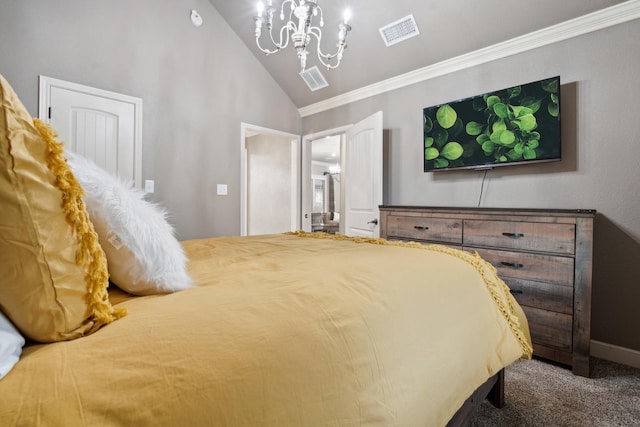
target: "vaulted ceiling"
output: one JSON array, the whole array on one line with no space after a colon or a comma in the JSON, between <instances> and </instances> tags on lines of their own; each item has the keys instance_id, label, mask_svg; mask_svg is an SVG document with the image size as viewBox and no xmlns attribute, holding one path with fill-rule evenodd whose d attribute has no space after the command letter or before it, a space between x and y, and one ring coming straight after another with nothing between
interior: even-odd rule
<instances>
[{"instance_id":1,"label":"vaulted ceiling","mask_svg":"<svg viewBox=\"0 0 640 427\"><path fill-rule=\"evenodd\" d=\"M267 57L256 47L253 17L256 13L257 0L209 0L298 107L303 107L468 53L522 36L624 2L623 0L538 0L534 1L514 0L506 2L502 0L485 0L481 1L461 0L432 1L416 0L317 0L324 12L323 51L332 52L336 45L338 24L346 7L351 8L352 16L350 23L352 30L347 37L347 46L342 64L336 69L328 70L318 63L314 46L309 54L308 67L317 64L330 86L311 92L299 74L300 66L293 46ZM415 17L420 35L386 48L378 29L411 14ZM280 29L280 20L276 13L274 28ZM274 7L280 7L282 0L273 0Z\"/></svg>"}]
</instances>

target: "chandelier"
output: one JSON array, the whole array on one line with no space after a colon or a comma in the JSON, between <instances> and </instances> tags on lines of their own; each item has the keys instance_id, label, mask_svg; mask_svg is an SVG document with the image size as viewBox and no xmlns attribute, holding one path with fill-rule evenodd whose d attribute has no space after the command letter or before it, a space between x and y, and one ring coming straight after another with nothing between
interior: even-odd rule
<instances>
[{"instance_id":1,"label":"chandelier","mask_svg":"<svg viewBox=\"0 0 640 427\"><path fill-rule=\"evenodd\" d=\"M305 71L308 53L307 49L313 35L316 39L318 60L328 69L337 68L341 62L346 45L346 37L351 28L348 22L351 12L347 9L344 14L343 22L339 24L337 51L332 54L324 54L320 47L322 35L321 28L324 24L322 9L315 0L284 0L280 8L280 18L283 22L285 18L285 6L289 3L290 7L288 20L279 31L279 41L275 40L272 32L273 26L273 17L276 10L273 6L272 0L260 0L258 4L258 15L254 17L255 23L256 44L261 51L268 55L276 53L287 47L291 40L297 52L302 72ZM260 42L263 27L266 26L273 49L263 48ZM318 25L313 21L319 17Z\"/></svg>"}]
</instances>

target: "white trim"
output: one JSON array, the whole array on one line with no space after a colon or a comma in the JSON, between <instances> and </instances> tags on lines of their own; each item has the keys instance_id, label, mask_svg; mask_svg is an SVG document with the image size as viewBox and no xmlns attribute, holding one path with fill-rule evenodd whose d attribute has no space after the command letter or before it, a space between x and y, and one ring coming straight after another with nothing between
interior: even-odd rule
<instances>
[{"instance_id":1,"label":"white trim","mask_svg":"<svg viewBox=\"0 0 640 427\"><path fill-rule=\"evenodd\" d=\"M500 43L462 55L422 68L309 105L299 108L300 117L305 117L420 82L527 51L586 34L640 18L640 0L628 0L628 1L552 26Z\"/></svg>"},{"instance_id":2,"label":"white trim","mask_svg":"<svg viewBox=\"0 0 640 427\"><path fill-rule=\"evenodd\" d=\"M300 160L301 156L300 151L300 135L290 133L267 128L242 122L240 135L241 165L241 169L240 202L241 206L240 219L240 236L246 236L248 231L247 216L247 182L248 180L246 138L258 134L264 134L283 137L291 139L292 182L291 213L292 211L291 228L291 232L300 228L300 219L301 215L300 210L301 205L300 200Z\"/></svg>"},{"instance_id":3,"label":"white trim","mask_svg":"<svg viewBox=\"0 0 640 427\"><path fill-rule=\"evenodd\" d=\"M39 81L38 115L40 120L50 124L48 113L51 103L51 91L53 87L113 100L125 103L132 104L134 111L134 183L137 188L142 188L142 133L143 115L142 106L144 101L140 98L83 85L75 83L40 75Z\"/></svg>"},{"instance_id":4,"label":"white trim","mask_svg":"<svg viewBox=\"0 0 640 427\"><path fill-rule=\"evenodd\" d=\"M300 137L298 134L297 139L291 139L291 196L290 203L292 215L290 225L292 231L298 231L301 227L301 205L300 170L301 148Z\"/></svg>"},{"instance_id":5,"label":"white trim","mask_svg":"<svg viewBox=\"0 0 640 427\"><path fill-rule=\"evenodd\" d=\"M354 125L353 124L346 125L326 130L310 134L305 134L302 138L303 142L306 141L311 141L329 136L345 133L347 129Z\"/></svg>"},{"instance_id":6,"label":"white trim","mask_svg":"<svg viewBox=\"0 0 640 427\"><path fill-rule=\"evenodd\" d=\"M640 351L635 350L610 344L594 340L591 340L590 345L591 345L590 354L591 356L630 366L637 368L640 368Z\"/></svg>"}]
</instances>

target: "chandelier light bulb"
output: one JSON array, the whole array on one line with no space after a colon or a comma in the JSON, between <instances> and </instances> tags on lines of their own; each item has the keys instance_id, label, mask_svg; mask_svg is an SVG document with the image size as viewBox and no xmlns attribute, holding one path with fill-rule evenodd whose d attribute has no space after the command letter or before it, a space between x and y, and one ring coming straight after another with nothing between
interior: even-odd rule
<instances>
[{"instance_id":1,"label":"chandelier light bulb","mask_svg":"<svg viewBox=\"0 0 640 427\"><path fill-rule=\"evenodd\" d=\"M259 1L257 4L257 11L259 16L263 16L262 15L264 11L264 5L262 1Z\"/></svg>"},{"instance_id":2,"label":"chandelier light bulb","mask_svg":"<svg viewBox=\"0 0 640 427\"><path fill-rule=\"evenodd\" d=\"M351 18L351 11L350 9L346 9L343 16L344 20L344 24L348 24L348 22Z\"/></svg>"}]
</instances>

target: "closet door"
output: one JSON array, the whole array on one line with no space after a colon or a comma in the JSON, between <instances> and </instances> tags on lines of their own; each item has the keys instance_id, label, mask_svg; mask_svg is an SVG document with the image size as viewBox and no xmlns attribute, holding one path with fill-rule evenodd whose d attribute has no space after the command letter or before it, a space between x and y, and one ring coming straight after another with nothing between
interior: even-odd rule
<instances>
[{"instance_id":1,"label":"closet door","mask_svg":"<svg viewBox=\"0 0 640 427\"><path fill-rule=\"evenodd\" d=\"M40 81L40 118L50 123L59 134L59 139L69 149L92 159L100 166L124 179L133 181L137 187L141 187L141 150L142 122L142 99L41 76Z\"/></svg>"}]
</instances>

